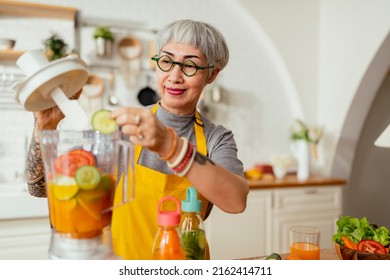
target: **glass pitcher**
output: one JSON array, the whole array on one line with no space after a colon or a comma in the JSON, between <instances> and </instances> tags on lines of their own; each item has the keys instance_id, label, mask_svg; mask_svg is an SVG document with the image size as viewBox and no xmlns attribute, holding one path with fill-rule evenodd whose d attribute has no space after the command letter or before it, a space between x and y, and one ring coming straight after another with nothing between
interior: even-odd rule
<instances>
[{"instance_id":1,"label":"glass pitcher","mask_svg":"<svg viewBox=\"0 0 390 280\"><path fill-rule=\"evenodd\" d=\"M111 259L116 258L113 252L111 241L111 226L112 209L121 205L114 205L114 196L117 187L123 188L124 198L120 204L126 203L134 198L134 186L133 182L134 168L134 148L130 142L122 140L120 131L107 135L91 130L79 131L43 130L41 134L41 148L45 171L46 187L52 231L52 235L49 250L49 259ZM121 186L117 186L120 176L124 177Z\"/></svg>"}]
</instances>

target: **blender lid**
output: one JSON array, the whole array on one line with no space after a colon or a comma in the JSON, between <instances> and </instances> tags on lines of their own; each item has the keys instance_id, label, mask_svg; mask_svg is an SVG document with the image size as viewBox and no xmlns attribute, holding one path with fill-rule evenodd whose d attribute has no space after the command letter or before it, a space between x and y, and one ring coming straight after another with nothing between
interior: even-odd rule
<instances>
[{"instance_id":1,"label":"blender lid","mask_svg":"<svg viewBox=\"0 0 390 280\"><path fill-rule=\"evenodd\" d=\"M56 88L59 87L65 94L69 98L82 88L88 78L88 74L85 63L76 55L71 55L51 62L35 72L25 80L14 84L13 88L16 92L15 98L17 102L24 106L27 111L39 111L50 108L57 105L56 104L49 94Z\"/></svg>"}]
</instances>

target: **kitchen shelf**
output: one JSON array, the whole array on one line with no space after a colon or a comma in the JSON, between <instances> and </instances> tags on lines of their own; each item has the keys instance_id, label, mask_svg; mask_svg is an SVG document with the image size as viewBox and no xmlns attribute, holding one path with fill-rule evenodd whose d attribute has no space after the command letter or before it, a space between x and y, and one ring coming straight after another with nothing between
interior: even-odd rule
<instances>
[{"instance_id":1,"label":"kitchen shelf","mask_svg":"<svg viewBox=\"0 0 390 280\"><path fill-rule=\"evenodd\" d=\"M78 16L78 9L73 7L43 4L34 3L17 1L0 0L0 16L5 15L9 16L24 17L47 18L70 20L74 21L74 27L77 28ZM0 61L8 61L13 62L17 60L25 51L19 50L0 50ZM79 43L78 35L76 35L75 41L76 47Z\"/></svg>"},{"instance_id":2,"label":"kitchen shelf","mask_svg":"<svg viewBox=\"0 0 390 280\"><path fill-rule=\"evenodd\" d=\"M63 19L76 20L77 15L78 11L76 8L70 7L43 4L24 2L14 1L0 0L0 14L4 15L8 15L26 17L35 17L48 18Z\"/></svg>"},{"instance_id":3,"label":"kitchen shelf","mask_svg":"<svg viewBox=\"0 0 390 280\"><path fill-rule=\"evenodd\" d=\"M15 50L0 50L0 61L16 61L24 52L25 51Z\"/></svg>"}]
</instances>

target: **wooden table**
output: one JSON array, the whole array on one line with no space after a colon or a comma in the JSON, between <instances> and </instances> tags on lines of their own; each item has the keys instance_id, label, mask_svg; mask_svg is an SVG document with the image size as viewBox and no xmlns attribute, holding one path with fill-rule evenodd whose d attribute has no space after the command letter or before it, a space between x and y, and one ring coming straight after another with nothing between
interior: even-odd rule
<instances>
[{"instance_id":1,"label":"wooden table","mask_svg":"<svg viewBox=\"0 0 390 280\"><path fill-rule=\"evenodd\" d=\"M325 248L327 249L322 249L320 253L320 260L339 260L339 258L334 248ZM256 257L245 258L242 260L259 260L264 259L267 257L265 256L258 256ZM288 255L288 253L284 254L280 254L283 259L285 259Z\"/></svg>"}]
</instances>

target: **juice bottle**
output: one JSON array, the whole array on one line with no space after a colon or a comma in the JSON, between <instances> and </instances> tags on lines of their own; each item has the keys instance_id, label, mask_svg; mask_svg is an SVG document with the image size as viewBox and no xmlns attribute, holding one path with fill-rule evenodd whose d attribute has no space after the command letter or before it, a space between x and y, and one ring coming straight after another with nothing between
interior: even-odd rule
<instances>
[{"instance_id":1,"label":"juice bottle","mask_svg":"<svg viewBox=\"0 0 390 280\"><path fill-rule=\"evenodd\" d=\"M158 223L159 227L154 240L153 249L153 260L183 260L185 256L184 251L183 242L178 228L180 221L180 205L179 201L175 198L171 196L163 197L159 202L158 207ZM176 203L176 210L171 211L167 210L163 211L160 209L164 202L170 200Z\"/></svg>"},{"instance_id":2,"label":"juice bottle","mask_svg":"<svg viewBox=\"0 0 390 280\"><path fill-rule=\"evenodd\" d=\"M206 260L206 239L203 221L200 214L202 203L202 201L197 199L197 193L195 187L189 187L187 190L187 194L186 199L182 201L181 205L182 211L182 215L180 225L180 230L184 245L185 253L185 259L190 260Z\"/></svg>"}]
</instances>

